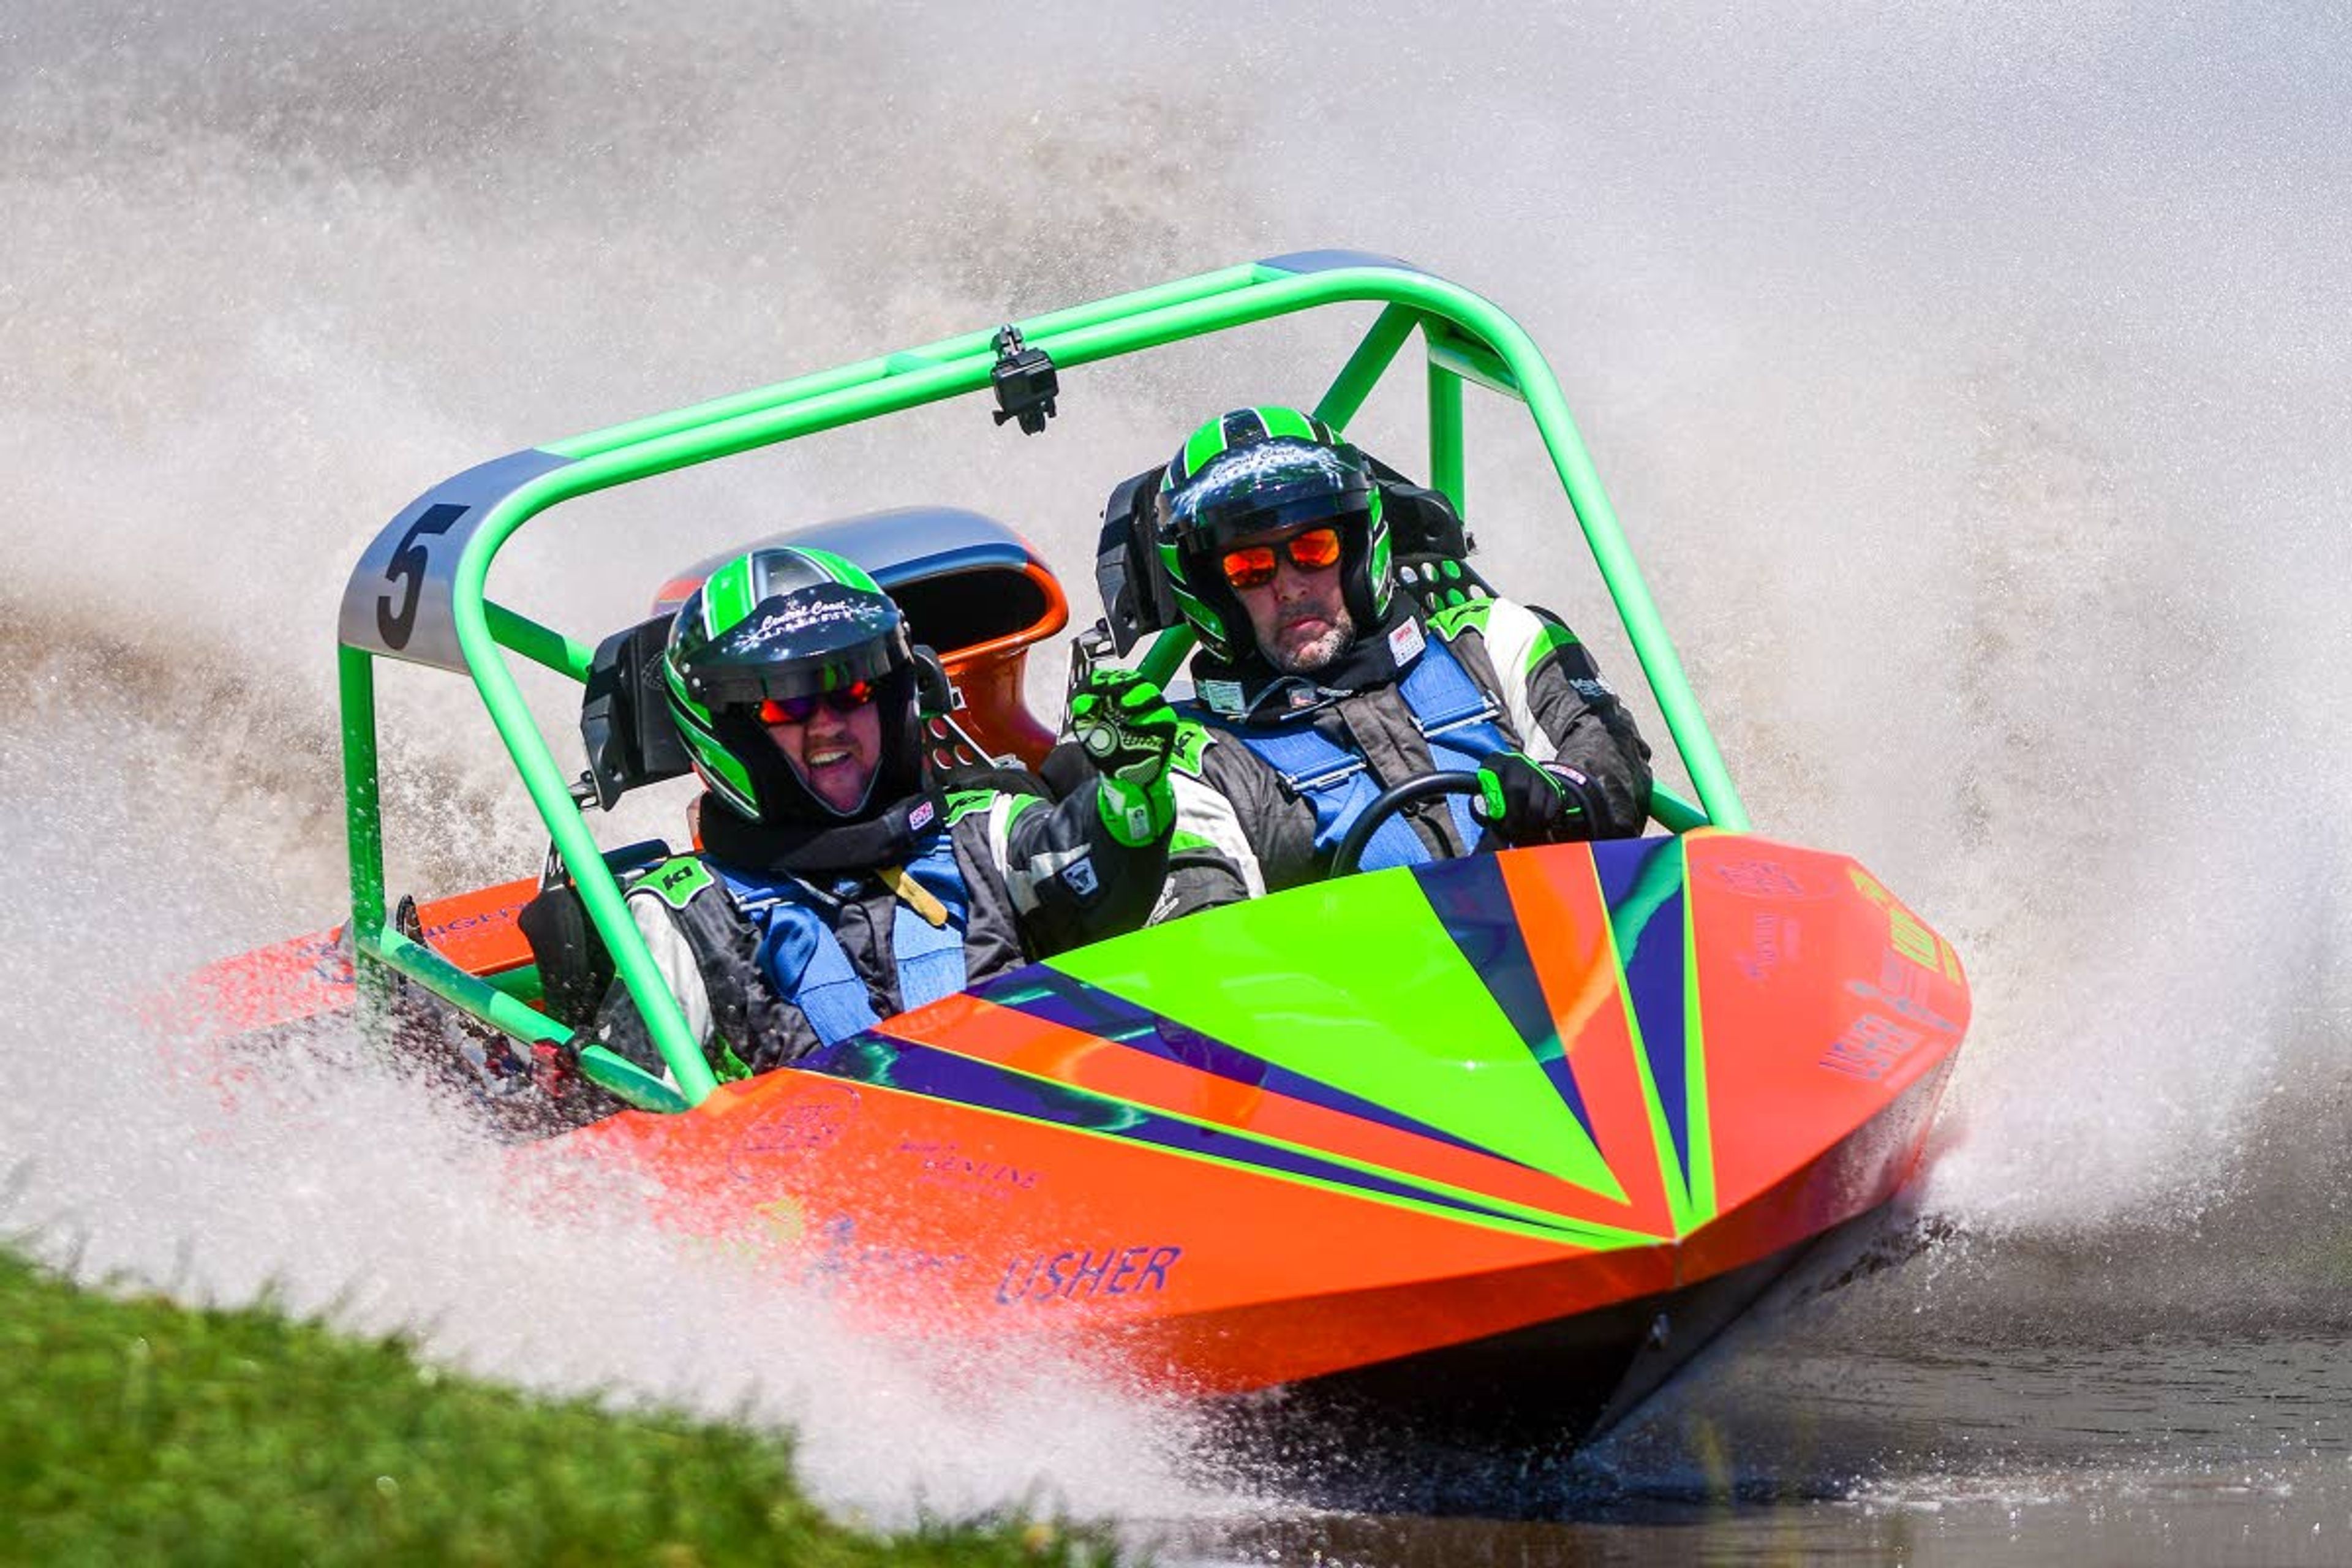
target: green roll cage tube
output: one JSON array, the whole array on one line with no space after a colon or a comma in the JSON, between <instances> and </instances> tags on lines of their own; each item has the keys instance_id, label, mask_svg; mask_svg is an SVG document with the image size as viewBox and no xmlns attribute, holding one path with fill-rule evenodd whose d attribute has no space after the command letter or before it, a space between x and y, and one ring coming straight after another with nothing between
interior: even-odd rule
<instances>
[{"instance_id":1,"label":"green roll cage tube","mask_svg":"<svg viewBox=\"0 0 2352 1568\"><path fill-rule=\"evenodd\" d=\"M642 1109L682 1112L708 1098L717 1082L625 907L623 893L499 649L585 682L593 647L487 600L485 580L498 552L524 523L556 504L597 490L946 399L990 391L999 355L992 328L516 453L451 478L403 510L362 555L343 598L339 654L352 904L350 931L363 1016L383 1017L396 973L520 1042L563 1042L570 1032L498 984L467 973L387 924L378 775L374 661L388 657L469 676L671 1072L667 1082L592 1044L578 1051L583 1073ZM1319 307L1373 302L1382 309L1313 411L1337 428L1348 425L1417 329L1425 342L1431 483L1460 506L1464 498L1463 384L1470 381L1525 405L1536 424L1698 799L1656 789L1652 816L1675 833L1706 826L1744 832L1748 820L1551 371L1528 335L1496 306L1467 289L1384 256L1322 250L1234 266L1013 323L1030 349L1044 351L1061 371ZM1160 633L1139 668L1164 683L1192 646L1189 628Z\"/></svg>"}]
</instances>

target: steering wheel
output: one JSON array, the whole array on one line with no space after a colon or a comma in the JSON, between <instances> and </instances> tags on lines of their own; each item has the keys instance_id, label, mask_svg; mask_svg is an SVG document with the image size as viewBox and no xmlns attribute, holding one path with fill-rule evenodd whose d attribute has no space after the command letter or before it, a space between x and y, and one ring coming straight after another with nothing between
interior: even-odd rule
<instances>
[{"instance_id":1,"label":"steering wheel","mask_svg":"<svg viewBox=\"0 0 2352 1568\"><path fill-rule=\"evenodd\" d=\"M1353 874L1362 852L1375 833L1387 820L1408 806L1436 796L1480 794L1479 774L1471 772L1433 771L1412 776L1384 791L1368 805L1347 831L1334 853L1328 876L1334 878Z\"/></svg>"}]
</instances>

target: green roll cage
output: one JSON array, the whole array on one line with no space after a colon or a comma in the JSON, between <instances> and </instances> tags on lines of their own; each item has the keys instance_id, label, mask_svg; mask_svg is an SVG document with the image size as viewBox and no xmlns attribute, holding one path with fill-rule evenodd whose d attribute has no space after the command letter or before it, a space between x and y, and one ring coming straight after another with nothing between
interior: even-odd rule
<instances>
[{"instance_id":1,"label":"green roll cage","mask_svg":"<svg viewBox=\"0 0 2352 1568\"><path fill-rule=\"evenodd\" d=\"M379 657L430 665L470 677L671 1072L675 1087L596 1045L579 1050L583 1072L633 1104L679 1112L702 1102L717 1083L655 963L564 775L529 712L500 648L584 683L593 647L488 601L484 583L499 550L527 521L555 504L606 488L992 387L995 331L988 329L516 453L451 478L402 510L362 554L342 602L339 659L352 900L350 931L363 1015L382 1017L396 973L520 1042L562 1042L570 1032L498 984L466 973L386 923L373 670ZM1013 323L1062 371L1311 309L1367 302L1383 307L1314 410L1324 421L1344 428L1418 329L1425 343L1431 483L1461 505L1464 496L1463 384L1471 381L1525 405L1536 424L1698 799L1656 789L1652 816L1675 833L1703 826L1745 831L1748 818L1550 369L1526 333L1496 306L1471 291L1388 257L1322 250L1232 267ZM1161 633L1140 667L1164 682L1192 646L1189 629Z\"/></svg>"}]
</instances>

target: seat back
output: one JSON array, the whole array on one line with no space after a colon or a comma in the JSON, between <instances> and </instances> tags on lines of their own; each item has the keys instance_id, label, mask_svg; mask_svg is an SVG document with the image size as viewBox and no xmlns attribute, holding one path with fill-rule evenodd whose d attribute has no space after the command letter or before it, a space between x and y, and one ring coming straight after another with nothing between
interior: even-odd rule
<instances>
[{"instance_id":1,"label":"seat back","mask_svg":"<svg viewBox=\"0 0 2352 1568\"><path fill-rule=\"evenodd\" d=\"M1476 544L1451 500L1438 489L1417 485L1374 458L1369 459L1382 495L1383 513L1390 526L1392 559L1399 586L1413 597L1426 616L1473 600L1494 597L1493 592L1468 560Z\"/></svg>"}]
</instances>

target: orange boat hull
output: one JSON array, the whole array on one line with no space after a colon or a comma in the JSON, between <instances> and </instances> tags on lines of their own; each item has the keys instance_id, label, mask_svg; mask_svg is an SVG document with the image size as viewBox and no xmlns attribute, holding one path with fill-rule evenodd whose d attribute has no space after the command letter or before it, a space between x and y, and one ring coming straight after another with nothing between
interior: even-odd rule
<instances>
[{"instance_id":1,"label":"orange boat hull","mask_svg":"<svg viewBox=\"0 0 2352 1568\"><path fill-rule=\"evenodd\" d=\"M1847 858L1706 831L1683 838L1534 849L1299 889L1087 950L899 1017L794 1068L725 1089L688 1116L621 1115L559 1140L566 1152L630 1166L681 1225L849 1302L858 1321L984 1347L1033 1338L1188 1394L1232 1394L1393 1365L1678 1293L1771 1262L1888 1200L1916 1165L1968 1013L1965 985L1950 948ZM1234 988L1357 1014L1283 1021ZM1309 937L1355 921L1363 942L1352 954Z\"/></svg>"}]
</instances>

